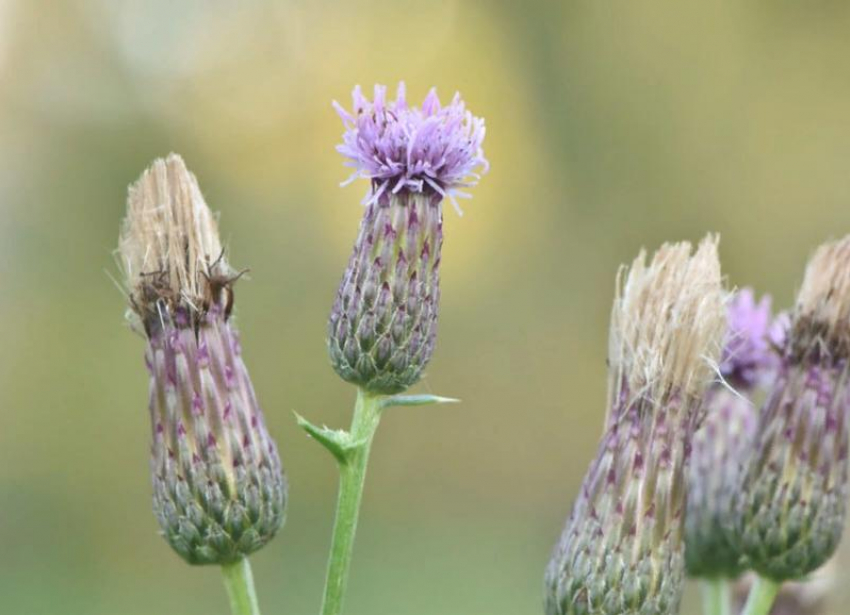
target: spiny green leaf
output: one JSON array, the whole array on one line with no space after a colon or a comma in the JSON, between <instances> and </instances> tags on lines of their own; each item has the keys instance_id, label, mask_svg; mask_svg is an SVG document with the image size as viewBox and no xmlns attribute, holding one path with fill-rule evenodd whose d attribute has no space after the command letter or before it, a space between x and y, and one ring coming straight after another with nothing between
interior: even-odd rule
<instances>
[{"instance_id":1,"label":"spiny green leaf","mask_svg":"<svg viewBox=\"0 0 850 615\"><path fill-rule=\"evenodd\" d=\"M381 409L399 406L420 406L433 404L454 403L460 403L459 399L450 398L431 395L397 395L385 398L380 403Z\"/></svg>"},{"instance_id":2,"label":"spiny green leaf","mask_svg":"<svg viewBox=\"0 0 850 615\"><path fill-rule=\"evenodd\" d=\"M326 426L318 427L314 425L295 411L295 415L299 426L306 431L308 435L324 446L337 460L340 464L347 464L353 451L361 448L365 443L365 439L356 439L352 437L350 433L344 430L335 430Z\"/></svg>"}]
</instances>

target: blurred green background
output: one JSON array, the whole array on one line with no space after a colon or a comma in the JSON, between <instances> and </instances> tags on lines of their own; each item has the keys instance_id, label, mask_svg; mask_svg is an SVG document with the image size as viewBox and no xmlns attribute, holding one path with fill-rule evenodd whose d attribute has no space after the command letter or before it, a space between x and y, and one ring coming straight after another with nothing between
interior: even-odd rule
<instances>
[{"instance_id":1,"label":"blurred green background","mask_svg":"<svg viewBox=\"0 0 850 615\"><path fill-rule=\"evenodd\" d=\"M158 536L150 505L144 343L123 324L124 300L109 278L127 187L155 157L179 151L194 171L231 247L233 265L251 268L251 280L238 284L238 314L248 366L288 471L292 492L287 526L253 561L264 613L302 614L318 612L336 490L336 471L329 456L297 430L292 410L333 426L347 425L354 394L328 367L324 344L327 314L356 232L365 184L338 188L347 173L334 149L342 129L329 101L348 103L352 85L406 81L412 99L436 85L445 99L458 90L489 126L485 148L492 165L460 218L447 209L440 339L427 376L417 390L461 397L462 406L396 410L385 419L374 450L347 604L348 615L539 615L543 568L596 444L604 411L607 322L617 265L669 238L697 240L708 231L720 231L723 263L730 285L751 284L788 305L813 246L850 231L850 4L843 2L494 2L131 0L43 2L0 0L0 541L0 614L224 614L228 611L217 570L186 567ZM695 613L693 592L684 613Z\"/></svg>"}]
</instances>

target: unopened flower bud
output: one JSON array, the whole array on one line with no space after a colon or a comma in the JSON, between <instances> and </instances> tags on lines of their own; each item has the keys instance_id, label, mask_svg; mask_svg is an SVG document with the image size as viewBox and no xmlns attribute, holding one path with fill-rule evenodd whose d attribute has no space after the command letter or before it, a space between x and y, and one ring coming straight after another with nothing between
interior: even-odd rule
<instances>
[{"instance_id":1,"label":"unopened flower bud","mask_svg":"<svg viewBox=\"0 0 850 615\"><path fill-rule=\"evenodd\" d=\"M127 214L122 231L119 248L131 305L130 320L144 331L147 342L146 362L150 376L150 412L152 424L151 463L154 511L164 536L175 551L191 564L229 564L267 544L282 524L287 489L276 447L265 427L264 420L242 357L240 343L231 318L234 284L239 276L227 265L214 217L204 201L194 176L188 172L181 157L172 154L165 160L157 160L130 189Z\"/></svg>"},{"instance_id":2,"label":"unopened flower bud","mask_svg":"<svg viewBox=\"0 0 850 615\"><path fill-rule=\"evenodd\" d=\"M738 541L750 567L762 576L777 582L801 578L823 565L835 551L843 530L848 492L847 433L848 391L846 385L850 352L850 236L840 241L820 246L809 262L785 342L777 375L766 401L759 413L753 452L738 491L738 514L733 538Z\"/></svg>"},{"instance_id":3,"label":"unopened flower bud","mask_svg":"<svg viewBox=\"0 0 850 615\"><path fill-rule=\"evenodd\" d=\"M481 148L485 124L466 110L459 95L447 106L442 107L433 89L421 107L408 107L402 83L395 101L386 101L386 88L376 85L374 101L365 100L358 86L355 90L353 114L335 105L347 128L343 144L337 148L355 169L350 181L360 177L370 180L371 187L356 243L333 306L328 327L328 345L332 366L342 378L375 394L399 393L418 381L432 354L436 340L442 236L442 202L464 195L459 189L476 184L478 167L487 169Z\"/></svg>"},{"instance_id":4,"label":"unopened flower bud","mask_svg":"<svg viewBox=\"0 0 850 615\"><path fill-rule=\"evenodd\" d=\"M612 313L609 358L609 408L604 435L546 573L547 615L670 615L678 612L684 581L684 521L687 467L692 435L702 412L705 389L712 378L712 362L718 359L725 322L716 239L707 237L692 256L690 243L664 245L654 256L648 267L641 253L619 285Z\"/></svg>"},{"instance_id":5,"label":"unopened flower bud","mask_svg":"<svg viewBox=\"0 0 850 615\"><path fill-rule=\"evenodd\" d=\"M730 539L726 528L734 523L738 483L744 466L748 461L756 426L757 410L753 400L775 376L779 361L776 345L782 332L781 319L772 319L770 296L765 296L756 304L752 289L744 289L735 294L727 307L727 328L720 366L721 381L713 382L706 394L706 417L694 436L690 468L686 522L686 565L689 576L705 578L736 578L744 569L740 550Z\"/></svg>"}]
</instances>

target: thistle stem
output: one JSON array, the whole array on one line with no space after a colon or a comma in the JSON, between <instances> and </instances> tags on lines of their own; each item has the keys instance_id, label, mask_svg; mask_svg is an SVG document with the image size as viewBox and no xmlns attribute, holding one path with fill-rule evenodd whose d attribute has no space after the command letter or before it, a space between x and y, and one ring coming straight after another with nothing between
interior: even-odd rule
<instances>
[{"instance_id":1,"label":"thistle stem","mask_svg":"<svg viewBox=\"0 0 850 615\"><path fill-rule=\"evenodd\" d=\"M782 584L758 575L751 589L745 606L742 615L769 615L774 602Z\"/></svg>"},{"instance_id":2,"label":"thistle stem","mask_svg":"<svg viewBox=\"0 0 850 615\"><path fill-rule=\"evenodd\" d=\"M703 604L703 615L731 615L731 597L730 584L728 580L720 578L702 580L701 585Z\"/></svg>"},{"instance_id":3,"label":"thistle stem","mask_svg":"<svg viewBox=\"0 0 850 615\"><path fill-rule=\"evenodd\" d=\"M247 558L243 558L232 564L221 565L225 585L229 598L233 615L260 615L258 603L250 564Z\"/></svg>"},{"instance_id":4,"label":"thistle stem","mask_svg":"<svg viewBox=\"0 0 850 615\"><path fill-rule=\"evenodd\" d=\"M371 444L380 420L381 398L359 389L350 431L351 438L356 444L351 449L345 461L339 463L340 473L340 485L322 609L322 615L339 615L342 610L342 605L348 577Z\"/></svg>"}]
</instances>

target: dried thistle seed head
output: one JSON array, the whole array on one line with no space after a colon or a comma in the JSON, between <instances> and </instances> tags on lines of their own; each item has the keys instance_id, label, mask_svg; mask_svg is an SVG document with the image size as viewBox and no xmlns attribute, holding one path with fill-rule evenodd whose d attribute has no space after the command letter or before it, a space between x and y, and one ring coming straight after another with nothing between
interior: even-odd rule
<instances>
[{"instance_id":1,"label":"dried thistle seed head","mask_svg":"<svg viewBox=\"0 0 850 615\"><path fill-rule=\"evenodd\" d=\"M398 394L419 380L435 348L440 290L439 277L442 241L442 205L444 197L468 196L459 191L478 182L477 169L487 169L481 146L484 136L484 122L466 111L463 101L456 95L451 104L442 107L433 89L421 107L408 107L402 83L395 101L386 101L386 87L376 85L374 101L365 100L358 86L354 92L354 114L335 105L346 126L343 144L337 148L356 170L350 179L367 178L372 182L355 246L331 311L328 328L328 347L332 366L343 379L376 394Z\"/></svg>"},{"instance_id":2,"label":"dried thistle seed head","mask_svg":"<svg viewBox=\"0 0 850 615\"><path fill-rule=\"evenodd\" d=\"M813 353L839 359L850 356L850 267L850 235L841 240L824 244L818 248L808 263L802 286L798 295L793 321L791 354L799 361Z\"/></svg>"},{"instance_id":3,"label":"dried thistle seed head","mask_svg":"<svg viewBox=\"0 0 850 615\"><path fill-rule=\"evenodd\" d=\"M719 354L720 340L726 325L721 288L721 277L716 236L707 236L692 255L690 243L665 244L657 251L648 265L644 251L635 259L630 269L621 271L612 313L609 352L611 367L612 385L609 390L617 396L625 390L662 401L672 392L689 397L698 397L714 376L714 368L707 358Z\"/></svg>"},{"instance_id":4,"label":"dried thistle seed head","mask_svg":"<svg viewBox=\"0 0 850 615\"><path fill-rule=\"evenodd\" d=\"M132 310L145 324L162 320L164 310L172 314L182 312L196 316L202 314L212 303L223 302L229 314L231 285L235 274L226 261L215 218L203 199L195 176L188 171L182 158L174 153L165 158L156 160L129 189L127 211L119 242L119 252Z\"/></svg>"},{"instance_id":5,"label":"dried thistle seed head","mask_svg":"<svg viewBox=\"0 0 850 615\"><path fill-rule=\"evenodd\" d=\"M799 579L819 568L834 553L843 532L848 492L848 411L850 407L850 391L846 386L850 356L846 321L850 299L850 237L818 248L808 265L775 382L759 414L752 460L742 477L739 502L732 538L740 544L749 566L763 576L778 581Z\"/></svg>"},{"instance_id":6,"label":"dried thistle seed head","mask_svg":"<svg viewBox=\"0 0 850 615\"><path fill-rule=\"evenodd\" d=\"M665 245L657 252L648 266L642 253L627 273L621 273L612 315L608 418L598 452L583 482L582 489L548 567L546 577L547 615L669 615L677 612L684 581L683 531L687 464L693 430L702 411L704 389L711 377L711 365L718 359L724 324L723 300L716 238L706 238L693 255L689 243Z\"/></svg>"},{"instance_id":7,"label":"dried thistle seed head","mask_svg":"<svg viewBox=\"0 0 850 615\"><path fill-rule=\"evenodd\" d=\"M735 578L743 572L742 554L736 544L730 540L726 528L734 524L738 484L743 467L748 460L756 427L757 413L753 400L775 375L780 360L775 344L781 340L782 318L772 319L769 295L756 302L751 289L743 289L733 296L727 306L727 326L720 369L724 381L715 381L708 389L706 395L706 418L694 436L690 467L685 538L687 571L690 576L706 578Z\"/></svg>"},{"instance_id":8,"label":"dried thistle seed head","mask_svg":"<svg viewBox=\"0 0 850 615\"><path fill-rule=\"evenodd\" d=\"M229 316L233 300L232 287L236 280L224 259L214 219L200 195L197 183L178 156L172 155L166 160L157 160L130 190L128 212L119 241L133 313L143 322L147 341L146 362L150 376L149 406L152 428L151 464L154 510L166 541L190 564L224 564L234 562L268 543L283 522L287 487L275 445L269 434L242 357L239 340Z\"/></svg>"}]
</instances>

